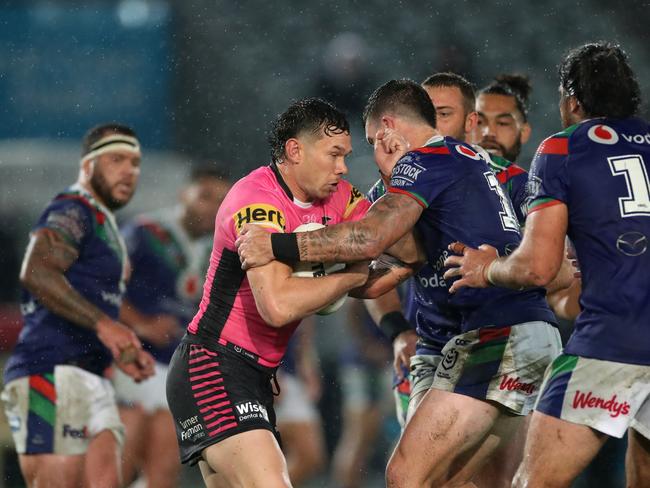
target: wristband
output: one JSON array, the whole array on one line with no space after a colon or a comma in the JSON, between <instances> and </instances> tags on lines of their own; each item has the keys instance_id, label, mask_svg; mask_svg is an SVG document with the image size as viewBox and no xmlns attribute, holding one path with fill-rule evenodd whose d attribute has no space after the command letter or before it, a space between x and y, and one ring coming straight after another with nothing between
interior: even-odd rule
<instances>
[{"instance_id":1,"label":"wristband","mask_svg":"<svg viewBox=\"0 0 650 488\"><path fill-rule=\"evenodd\" d=\"M487 267L485 271L484 277L489 287L490 286L496 286L493 280L491 275L493 266L497 259L495 258Z\"/></svg>"},{"instance_id":2,"label":"wristband","mask_svg":"<svg viewBox=\"0 0 650 488\"><path fill-rule=\"evenodd\" d=\"M288 264L292 264L300 261L300 257L296 233L273 233L271 236L271 244L274 257L278 260Z\"/></svg>"},{"instance_id":3,"label":"wristband","mask_svg":"<svg viewBox=\"0 0 650 488\"><path fill-rule=\"evenodd\" d=\"M398 311L394 311L386 314L381 318L378 325L381 331L389 338L392 343L399 334L408 330L412 330L411 326L404 316L402 312Z\"/></svg>"}]
</instances>

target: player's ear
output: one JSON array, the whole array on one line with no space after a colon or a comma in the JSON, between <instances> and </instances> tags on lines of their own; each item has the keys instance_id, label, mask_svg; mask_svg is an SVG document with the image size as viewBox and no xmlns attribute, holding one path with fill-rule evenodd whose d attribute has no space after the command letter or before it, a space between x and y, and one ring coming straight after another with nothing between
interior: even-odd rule
<instances>
[{"instance_id":1,"label":"player's ear","mask_svg":"<svg viewBox=\"0 0 650 488\"><path fill-rule=\"evenodd\" d=\"M381 117L381 123L382 127L393 129L395 129L395 119L389 115L385 115Z\"/></svg>"},{"instance_id":2,"label":"player's ear","mask_svg":"<svg viewBox=\"0 0 650 488\"><path fill-rule=\"evenodd\" d=\"M80 169L85 179L88 180L92 177L93 172L96 162L96 158L89 158L91 159L86 159L81 162Z\"/></svg>"},{"instance_id":3,"label":"player's ear","mask_svg":"<svg viewBox=\"0 0 650 488\"><path fill-rule=\"evenodd\" d=\"M301 144L299 140L295 138L291 138L286 141L285 146L285 152L287 161L292 162L297 162L301 161L302 157L302 149Z\"/></svg>"},{"instance_id":4,"label":"player's ear","mask_svg":"<svg viewBox=\"0 0 650 488\"><path fill-rule=\"evenodd\" d=\"M466 117L465 122L465 126L464 131L466 136L468 136L476 129L478 122L478 113L475 111L471 111Z\"/></svg>"}]
</instances>

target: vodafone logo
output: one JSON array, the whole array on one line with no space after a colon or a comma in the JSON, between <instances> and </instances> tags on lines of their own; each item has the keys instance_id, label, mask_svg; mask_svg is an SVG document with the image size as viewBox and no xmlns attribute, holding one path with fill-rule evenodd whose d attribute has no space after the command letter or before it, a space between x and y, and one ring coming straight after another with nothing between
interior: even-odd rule
<instances>
[{"instance_id":1,"label":"vodafone logo","mask_svg":"<svg viewBox=\"0 0 650 488\"><path fill-rule=\"evenodd\" d=\"M600 124L591 127L588 131L588 137L595 142L602 144L612 145L617 143L619 141L619 137L617 133L610 127L606 125Z\"/></svg>"},{"instance_id":2,"label":"vodafone logo","mask_svg":"<svg viewBox=\"0 0 650 488\"><path fill-rule=\"evenodd\" d=\"M464 156L468 157L475 160L479 160L482 159L480 155L478 153L471 149L467 147L460 144L459 143L456 147L457 152L458 152Z\"/></svg>"}]
</instances>

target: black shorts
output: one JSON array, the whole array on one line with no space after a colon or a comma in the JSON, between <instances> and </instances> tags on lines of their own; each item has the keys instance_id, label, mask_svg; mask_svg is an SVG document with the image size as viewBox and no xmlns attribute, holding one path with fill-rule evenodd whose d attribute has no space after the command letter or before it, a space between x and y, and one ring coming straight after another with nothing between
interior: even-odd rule
<instances>
[{"instance_id":1,"label":"black shorts","mask_svg":"<svg viewBox=\"0 0 650 488\"><path fill-rule=\"evenodd\" d=\"M186 336L177 348L170 362L166 386L167 401L174 420L180 451L181 462L195 464L200 460L203 449L236 434L257 429L270 430L280 442L276 427L276 417L273 408L273 390L271 381L276 370L255 364L236 352L219 345L204 346L195 339Z\"/></svg>"}]
</instances>

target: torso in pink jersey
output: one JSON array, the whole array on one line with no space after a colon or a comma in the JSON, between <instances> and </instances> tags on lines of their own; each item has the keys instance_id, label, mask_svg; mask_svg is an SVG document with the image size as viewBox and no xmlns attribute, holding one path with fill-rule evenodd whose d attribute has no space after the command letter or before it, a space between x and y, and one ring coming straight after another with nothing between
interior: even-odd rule
<instances>
[{"instance_id":1,"label":"torso in pink jersey","mask_svg":"<svg viewBox=\"0 0 650 488\"><path fill-rule=\"evenodd\" d=\"M242 226L247 223L257 223L272 232L291 232L300 225L313 222L329 225L360 219L367 211L370 205L366 197L345 180L341 180L335 192L327 199L307 204L295 200L274 166L258 168L237 182L232 188L221 205L217 215L213 247L199 310L188 327L188 333L200 337L207 346L213 343L233 346L263 366L276 367L284 354L287 344L299 321L277 328L267 325L259 315L249 283L241 266L234 242Z\"/></svg>"}]
</instances>

